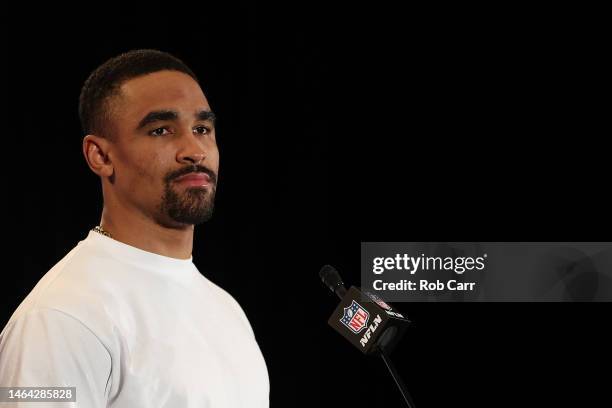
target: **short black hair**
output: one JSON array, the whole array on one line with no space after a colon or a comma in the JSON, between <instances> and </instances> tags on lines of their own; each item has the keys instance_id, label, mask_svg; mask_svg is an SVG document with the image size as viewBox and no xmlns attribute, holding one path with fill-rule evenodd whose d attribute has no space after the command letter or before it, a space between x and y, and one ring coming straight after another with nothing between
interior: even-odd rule
<instances>
[{"instance_id":1,"label":"short black hair","mask_svg":"<svg viewBox=\"0 0 612 408\"><path fill-rule=\"evenodd\" d=\"M166 70L182 72L190 76L199 83L198 79L189 67L178 58L168 53L151 49L138 49L121 54L106 61L91 73L82 87L79 100L79 115L83 132L87 134L96 134L103 136L110 131L108 124L110 117L110 107L108 103L111 97L118 94L119 89L124 82L137 77L156 72Z\"/></svg>"}]
</instances>

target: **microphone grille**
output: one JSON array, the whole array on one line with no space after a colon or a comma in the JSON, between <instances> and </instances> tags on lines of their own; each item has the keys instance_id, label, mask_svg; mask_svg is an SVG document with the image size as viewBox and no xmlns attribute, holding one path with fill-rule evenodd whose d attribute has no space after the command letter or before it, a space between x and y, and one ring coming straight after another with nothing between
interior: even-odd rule
<instances>
[{"instance_id":1,"label":"microphone grille","mask_svg":"<svg viewBox=\"0 0 612 408\"><path fill-rule=\"evenodd\" d=\"M319 273L320 277L324 284L330 288L330 290L335 291L338 286L343 286L342 280L337 270L333 266L329 265L324 265L321 269Z\"/></svg>"}]
</instances>

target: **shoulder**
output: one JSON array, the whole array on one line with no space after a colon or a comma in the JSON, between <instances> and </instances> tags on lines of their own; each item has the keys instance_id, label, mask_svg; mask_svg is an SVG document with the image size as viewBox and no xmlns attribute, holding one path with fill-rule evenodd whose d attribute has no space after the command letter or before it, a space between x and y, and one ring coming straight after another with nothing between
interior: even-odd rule
<instances>
[{"instance_id":1,"label":"shoulder","mask_svg":"<svg viewBox=\"0 0 612 408\"><path fill-rule=\"evenodd\" d=\"M251 334L254 336L253 330L246 314L241 306L237 300L227 291L211 281L202 275L202 279L209 288L218 303L222 304L227 309L238 318Z\"/></svg>"},{"instance_id":2,"label":"shoulder","mask_svg":"<svg viewBox=\"0 0 612 408\"><path fill-rule=\"evenodd\" d=\"M105 321L104 303L102 299L104 290L97 275L96 271L105 261L82 240L77 245L46 273L40 279L35 286L17 308L9 320L7 327L14 322L21 321L31 321L60 320L73 319L75 323L82 325L93 332L99 332L107 329Z\"/></svg>"}]
</instances>

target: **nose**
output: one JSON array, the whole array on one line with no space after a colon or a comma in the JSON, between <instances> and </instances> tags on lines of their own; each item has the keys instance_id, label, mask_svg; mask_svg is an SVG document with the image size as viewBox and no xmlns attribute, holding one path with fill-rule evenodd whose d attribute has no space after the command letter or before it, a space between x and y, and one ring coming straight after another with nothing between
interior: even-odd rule
<instances>
[{"instance_id":1,"label":"nose","mask_svg":"<svg viewBox=\"0 0 612 408\"><path fill-rule=\"evenodd\" d=\"M187 136L182 138L184 141L182 146L177 153L177 161L182 164L199 164L206 159L206 153L204 147L201 142L192 136L192 137Z\"/></svg>"},{"instance_id":2,"label":"nose","mask_svg":"<svg viewBox=\"0 0 612 408\"><path fill-rule=\"evenodd\" d=\"M201 153L195 153L194 151L194 153L182 155L179 160L181 163L185 164L189 163L190 164L199 164L204 160L205 156L205 154Z\"/></svg>"}]
</instances>

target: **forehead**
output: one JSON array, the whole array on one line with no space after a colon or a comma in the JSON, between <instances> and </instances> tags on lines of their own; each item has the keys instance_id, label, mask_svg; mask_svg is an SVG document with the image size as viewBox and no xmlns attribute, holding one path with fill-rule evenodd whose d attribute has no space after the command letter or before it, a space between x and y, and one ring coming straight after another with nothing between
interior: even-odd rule
<instances>
[{"instance_id":1,"label":"forehead","mask_svg":"<svg viewBox=\"0 0 612 408\"><path fill-rule=\"evenodd\" d=\"M210 110L208 102L198 83L188 75L178 71L160 71L132 79L123 83L120 88L121 110L122 116L129 120L139 120L148 113L155 110L171 110L182 111L190 115L199 110Z\"/></svg>"}]
</instances>

